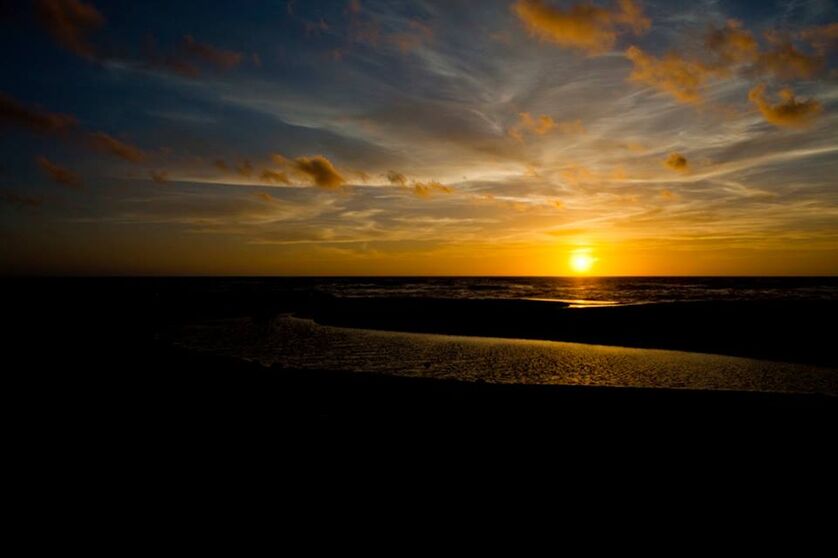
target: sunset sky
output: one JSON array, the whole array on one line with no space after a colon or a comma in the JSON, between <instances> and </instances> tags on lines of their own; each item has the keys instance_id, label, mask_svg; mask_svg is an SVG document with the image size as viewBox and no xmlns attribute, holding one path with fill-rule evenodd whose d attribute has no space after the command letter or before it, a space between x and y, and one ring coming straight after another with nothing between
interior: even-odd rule
<instances>
[{"instance_id":1,"label":"sunset sky","mask_svg":"<svg viewBox=\"0 0 838 558\"><path fill-rule=\"evenodd\" d=\"M199 2L96 0L0 1L0 274L402 275L783 275L838 274L838 3L831 1L598 0L590 3L554 0L296 1Z\"/></svg>"}]
</instances>

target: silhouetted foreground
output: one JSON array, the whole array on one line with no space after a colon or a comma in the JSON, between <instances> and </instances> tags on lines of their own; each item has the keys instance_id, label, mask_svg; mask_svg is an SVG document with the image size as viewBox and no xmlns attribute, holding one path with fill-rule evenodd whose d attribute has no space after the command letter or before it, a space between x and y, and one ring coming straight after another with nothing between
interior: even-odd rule
<instances>
[{"instance_id":1,"label":"silhouetted foreground","mask_svg":"<svg viewBox=\"0 0 838 558\"><path fill-rule=\"evenodd\" d=\"M559 314L557 305L483 305L476 315L465 316L456 303L429 301L388 305L373 301L340 301L277 296L248 286L216 290L217 283L188 280L38 280L4 282L7 296L12 390L20 424L30 428L41 426L53 433L68 429L80 436L123 443L128 439L156 447L170 445L178 451L193 443L257 443L302 433L351 435L433 433L450 438L494 435L499 432L532 435L537 432L560 432L564 439L617 440L623 435L667 436L710 431L749 441L757 437L817 438L835 416L835 399L828 396L573 387L475 384L374 375L268 369L241 361L175 349L160 340L159 331L189 318L248 314L267 317L280 310L305 311L326 322L424 331L439 327L445 331L511 336L518 309L537 326ZM620 308L619 317L602 329L597 342L606 342L644 308ZM649 331L674 330L686 349L700 342L689 338L698 326L666 322L667 328L650 327ZM737 315L722 320L710 310L701 310L727 332ZM596 334L593 322L583 322L574 339ZM834 358L824 348L809 362L834 363ZM444 309L449 314L443 321L431 316ZM488 320L501 309L504 320ZM799 346L788 355L801 355ZM523 335L536 334L525 326Z\"/></svg>"}]
</instances>

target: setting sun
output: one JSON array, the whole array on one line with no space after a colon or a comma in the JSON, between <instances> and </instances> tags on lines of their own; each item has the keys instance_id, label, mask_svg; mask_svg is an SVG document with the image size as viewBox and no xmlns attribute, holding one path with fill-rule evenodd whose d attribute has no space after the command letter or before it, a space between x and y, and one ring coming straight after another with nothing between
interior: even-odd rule
<instances>
[{"instance_id":1,"label":"setting sun","mask_svg":"<svg viewBox=\"0 0 838 558\"><path fill-rule=\"evenodd\" d=\"M576 253L571 255L570 262L570 266L575 273L584 273L589 272L596 260L588 253Z\"/></svg>"}]
</instances>

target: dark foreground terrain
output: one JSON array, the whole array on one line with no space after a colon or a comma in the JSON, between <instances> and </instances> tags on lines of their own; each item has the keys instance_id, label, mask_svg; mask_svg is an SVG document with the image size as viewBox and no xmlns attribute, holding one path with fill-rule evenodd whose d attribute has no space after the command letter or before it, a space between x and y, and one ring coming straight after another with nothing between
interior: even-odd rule
<instances>
[{"instance_id":1,"label":"dark foreground terrain","mask_svg":"<svg viewBox=\"0 0 838 558\"><path fill-rule=\"evenodd\" d=\"M296 455L301 443L316 455L356 451L370 441L378 451L402 445L460 452L473 445L524 444L545 451L575 452L583 449L620 455L695 451L703 444L739 453L760 446L792 451L828 451L835 421L836 400L828 396L665 390L480 384L371 375L270 369L241 361L174 348L161 339L160 332L186 319L248 314L260 317L305 303L314 313L331 311L327 318L335 323L353 319L334 313L334 302L290 300L245 285L234 293L187 281L125 280L34 280L6 282L7 364L4 375L12 436L31 448L48 449L51 455L34 466L80 455L111 459L153 460L199 455L240 466L258 460ZM825 350L809 361L829 364L831 358ZM355 318L383 322L378 310ZM456 318L449 322L453 331L462 326ZM420 330L425 326L421 319L413 324Z\"/></svg>"}]
</instances>

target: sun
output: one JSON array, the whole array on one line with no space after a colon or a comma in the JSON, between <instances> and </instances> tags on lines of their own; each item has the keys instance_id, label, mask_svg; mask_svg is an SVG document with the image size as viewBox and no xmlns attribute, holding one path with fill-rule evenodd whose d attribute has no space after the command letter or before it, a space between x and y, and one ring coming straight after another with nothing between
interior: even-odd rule
<instances>
[{"instance_id":1,"label":"sun","mask_svg":"<svg viewBox=\"0 0 838 558\"><path fill-rule=\"evenodd\" d=\"M595 262L595 258L588 253L582 252L571 254L569 262L572 270L577 273L586 273L590 271Z\"/></svg>"}]
</instances>

